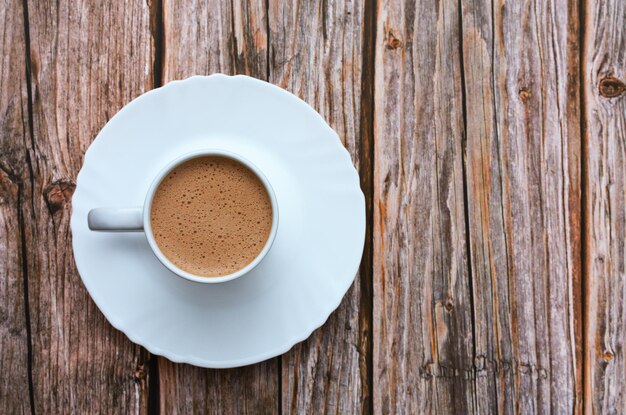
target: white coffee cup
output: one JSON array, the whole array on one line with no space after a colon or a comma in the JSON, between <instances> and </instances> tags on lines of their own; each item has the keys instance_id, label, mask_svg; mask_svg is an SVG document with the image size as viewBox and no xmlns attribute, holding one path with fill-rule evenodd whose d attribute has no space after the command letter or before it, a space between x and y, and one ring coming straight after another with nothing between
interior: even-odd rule
<instances>
[{"instance_id":1,"label":"white coffee cup","mask_svg":"<svg viewBox=\"0 0 626 415\"><path fill-rule=\"evenodd\" d=\"M241 156L228 151L213 149L209 149L188 153L172 161L159 172L153 181L147 193L143 207L104 207L92 209L88 214L88 228L95 231L124 232L134 232L141 231L145 232L149 244L154 254L162 264L177 275L188 280L201 283L219 283L229 281L243 276L259 264L269 251L276 236L278 225L278 207L274 191L266 177L253 163ZM161 182L174 168L187 161L196 157L217 156L232 159L242 164L255 174L264 186L269 196L272 208L272 224L268 238L263 248L253 261L238 271L225 275L213 277L200 276L184 271L171 262L161 251L157 244L151 227L150 214L153 198Z\"/></svg>"}]
</instances>

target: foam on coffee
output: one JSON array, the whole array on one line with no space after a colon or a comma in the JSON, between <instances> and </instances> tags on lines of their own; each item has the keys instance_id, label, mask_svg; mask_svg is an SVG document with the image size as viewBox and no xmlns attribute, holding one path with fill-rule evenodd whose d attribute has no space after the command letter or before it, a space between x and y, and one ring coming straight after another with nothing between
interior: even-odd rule
<instances>
[{"instance_id":1,"label":"foam on coffee","mask_svg":"<svg viewBox=\"0 0 626 415\"><path fill-rule=\"evenodd\" d=\"M269 196L263 184L255 174L239 162L225 157L213 156L204 156L187 161L173 169L162 181L155 194L151 208L151 224L154 237L162 253L174 264L183 270L193 274L207 277L226 275L242 269L258 256L268 239L272 225L272 208Z\"/></svg>"}]
</instances>

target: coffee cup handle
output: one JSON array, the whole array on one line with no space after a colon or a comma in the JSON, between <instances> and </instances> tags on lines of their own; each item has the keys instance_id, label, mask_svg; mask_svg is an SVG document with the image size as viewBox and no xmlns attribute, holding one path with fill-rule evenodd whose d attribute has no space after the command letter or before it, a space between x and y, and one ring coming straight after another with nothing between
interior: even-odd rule
<instances>
[{"instance_id":1,"label":"coffee cup handle","mask_svg":"<svg viewBox=\"0 0 626 415\"><path fill-rule=\"evenodd\" d=\"M112 208L106 207L104 208L96 208L89 211L88 216L88 226L90 230L99 231L126 232L136 232L144 230L143 221L143 209L139 207L127 208Z\"/></svg>"}]
</instances>

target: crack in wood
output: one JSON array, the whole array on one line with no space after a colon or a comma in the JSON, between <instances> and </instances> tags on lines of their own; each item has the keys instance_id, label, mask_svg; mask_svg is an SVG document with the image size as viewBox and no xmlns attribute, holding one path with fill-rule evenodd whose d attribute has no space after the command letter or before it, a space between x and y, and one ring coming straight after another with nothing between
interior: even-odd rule
<instances>
[{"instance_id":1,"label":"crack in wood","mask_svg":"<svg viewBox=\"0 0 626 415\"><path fill-rule=\"evenodd\" d=\"M27 228L24 216L24 183L30 184L31 202L31 206L34 205L33 197L34 181L31 159L30 155L27 150L26 158L29 180L24 180L19 186L17 209L18 209L18 220L20 229L22 264L23 286L25 318L26 325L27 341L28 383L29 388L28 393L30 404L30 410L32 415L36 414L35 405L34 387L33 376L33 348L29 289L29 273L28 254L26 236ZM28 0L22 0L22 5L24 32L25 73L27 92L28 130L30 141L30 147L34 152L35 144L34 131L33 100L31 82L31 55L30 32L28 5Z\"/></svg>"},{"instance_id":2,"label":"crack in wood","mask_svg":"<svg viewBox=\"0 0 626 415\"><path fill-rule=\"evenodd\" d=\"M461 159L463 187L463 200L464 212L465 234L465 254L467 259L468 275L470 289L469 294L471 313L472 351L472 355L476 356L477 349L476 342L475 311L474 284L472 270L471 241L471 236L469 223L470 219L467 168L467 132L468 128L467 119L467 100L466 96L467 92L465 64L463 41L463 29L462 0L458 0L459 45L461 90L461 99L463 128L461 142L462 155ZM477 400L478 394L476 381L473 381L473 409L477 411ZM452 307L451 303L446 303L446 309L451 311Z\"/></svg>"},{"instance_id":3,"label":"crack in wood","mask_svg":"<svg viewBox=\"0 0 626 415\"><path fill-rule=\"evenodd\" d=\"M150 20L150 28L154 50L154 54L152 70L153 82L153 88L157 88L163 85L164 70L165 68L164 64L166 57L166 46L165 35L166 37L163 15L163 0L149 0Z\"/></svg>"},{"instance_id":4,"label":"crack in wood","mask_svg":"<svg viewBox=\"0 0 626 415\"><path fill-rule=\"evenodd\" d=\"M151 0L149 4L150 16L150 28L154 49L154 55L152 71L153 81L153 88L158 88L163 86L166 57L166 36L163 9L163 0ZM161 411L160 393L159 360L157 356L145 351L149 354L148 369L148 402L147 406L148 414L153 414L158 415Z\"/></svg>"},{"instance_id":5,"label":"crack in wood","mask_svg":"<svg viewBox=\"0 0 626 415\"><path fill-rule=\"evenodd\" d=\"M362 30L363 42L361 57L362 61L361 96L361 110L359 128L361 132L360 136L359 151L360 156L358 169L360 174L361 184L366 201L366 233L363 257L360 269L360 281L361 296L359 304L359 343L357 349L359 354L360 370L361 377L366 380L363 385L361 394L362 406L362 413L374 414L373 390L374 386L373 367L373 329L374 307L373 284L373 261L374 249L373 240L374 218L373 200L374 196L374 173L375 167L374 136L375 58L376 42L377 0L365 1L363 16L363 26Z\"/></svg>"}]
</instances>

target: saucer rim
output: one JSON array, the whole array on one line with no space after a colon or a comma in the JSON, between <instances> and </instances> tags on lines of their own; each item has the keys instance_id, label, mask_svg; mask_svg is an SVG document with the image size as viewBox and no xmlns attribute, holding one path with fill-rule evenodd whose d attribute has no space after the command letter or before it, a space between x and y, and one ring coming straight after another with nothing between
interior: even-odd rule
<instances>
[{"instance_id":1,"label":"saucer rim","mask_svg":"<svg viewBox=\"0 0 626 415\"><path fill-rule=\"evenodd\" d=\"M336 290L336 298L329 299L328 303L332 304L327 312L319 313L319 318L311 318L309 324L297 334L291 336L285 341L283 346L261 353L238 359L224 360L213 360L201 358L188 354L181 354L155 346L147 339L142 336L136 336L122 319L115 319L110 311L99 297L94 287L89 284L82 275L87 272L75 261L76 267L84 286L98 308L113 327L122 332L134 343L146 348L150 353L164 357L175 363L187 363L199 367L220 369L240 367L258 363L282 355L299 343L307 339L316 330L322 326L339 306L358 274L363 255L367 222L365 211L365 197L361 188L359 174L353 163L350 154L341 141L339 135L313 107L295 95L271 83L244 75L213 74L208 76L196 75L184 79L172 81L158 88L153 89L135 98L118 111L99 132L85 153L82 165L76 180L76 190L72 197L72 210L70 226L73 235L77 234L77 230L79 218L74 213L74 205L80 193L82 178L84 167L94 156L94 144L98 143L101 138L102 133L119 114L132 106L140 105L143 101L147 100L185 83L205 82L210 79L219 79L226 82L248 82L262 84L274 94L280 94L282 99L289 99L302 110L314 114L321 127L325 129L328 137L334 137L332 141L337 149L343 156L349 168L345 171L350 173L358 189L359 203L364 212L360 235L354 240L361 240L360 255L354 269L351 273L352 277L346 278L344 283L340 284ZM72 236L72 247L75 252L76 239Z\"/></svg>"}]
</instances>

